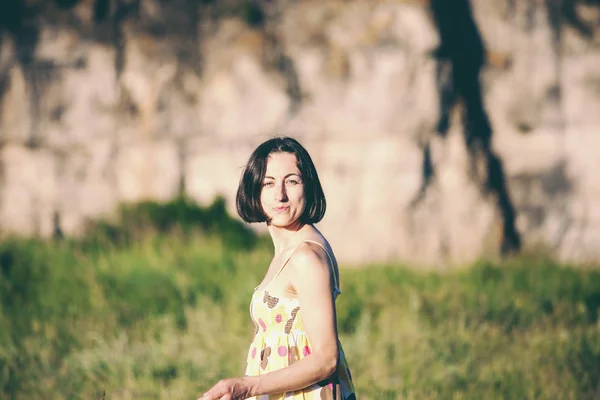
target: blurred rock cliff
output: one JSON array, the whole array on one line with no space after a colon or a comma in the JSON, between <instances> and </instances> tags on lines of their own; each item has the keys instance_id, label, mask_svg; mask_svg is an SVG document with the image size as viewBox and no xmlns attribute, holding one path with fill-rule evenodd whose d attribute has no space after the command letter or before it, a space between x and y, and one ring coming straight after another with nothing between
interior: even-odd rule
<instances>
[{"instance_id":1,"label":"blurred rock cliff","mask_svg":"<svg viewBox=\"0 0 600 400\"><path fill-rule=\"evenodd\" d=\"M421 266L447 266L530 247L547 249L563 260L583 262L600 258L600 3L595 0L411 0L268 0L245 2L238 0L17 0L0 5L0 230L5 234L49 236L58 231L77 236L89 219L110 215L117 204L145 199L167 200L183 193L204 204L223 194L233 213L235 192L242 167L256 144L278 133L295 136L308 148L318 168L328 200L328 212L319 227L329 236L340 261L349 264L398 260Z\"/></svg>"}]
</instances>

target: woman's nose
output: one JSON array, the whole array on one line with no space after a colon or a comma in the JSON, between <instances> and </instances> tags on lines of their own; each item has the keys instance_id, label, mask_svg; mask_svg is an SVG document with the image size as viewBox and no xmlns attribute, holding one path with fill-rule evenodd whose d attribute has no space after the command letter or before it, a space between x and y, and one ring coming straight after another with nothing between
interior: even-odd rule
<instances>
[{"instance_id":1,"label":"woman's nose","mask_svg":"<svg viewBox=\"0 0 600 400\"><path fill-rule=\"evenodd\" d=\"M282 185L278 185L275 195L276 199L276 201L285 201L287 200L287 196L285 186L284 184L280 184Z\"/></svg>"}]
</instances>

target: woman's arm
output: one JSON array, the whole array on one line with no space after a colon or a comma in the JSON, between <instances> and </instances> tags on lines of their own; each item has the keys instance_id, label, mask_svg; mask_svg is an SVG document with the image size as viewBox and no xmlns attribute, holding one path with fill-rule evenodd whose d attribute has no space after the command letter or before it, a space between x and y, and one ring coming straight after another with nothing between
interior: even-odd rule
<instances>
[{"instance_id":1,"label":"woman's arm","mask_svg":"<svg viewBox=\"0 0 600 400\"><path fill-rule=\"evenodd\" d=\"M322 249L308 243L303 243L296 251L288 265L291 269L292 285L296 292L302 312L302 321L311 346L311 354L288 367L256 377L256 385L253 391L253 395L272 393L279 393L301 389L327 378L336 370L338 358L338 344L335 326L335 313L331 282L331 268L328 264L328 260Z\"/></svg>"},{"instance_id":2,"label":"woman's arm","mask_svg":"<svg viewBox=\"0 0 600 400\"><path fill-rule=\"evenodd\" d=\"M284 368L262 375L221 381L205 394L204 399L219 399L223 396L228 399L242 399L263 394L280 393L302 389L327 378L336 371L338 359L338 343L335 322L335 312L331 281L332 268L328 264L328 260L322 249L305 242L298 248L286 267L290 269L292 285L296 292L302 312L302 321L311 346L311 353L293 364Z\"/></svg>"}]
</instances>

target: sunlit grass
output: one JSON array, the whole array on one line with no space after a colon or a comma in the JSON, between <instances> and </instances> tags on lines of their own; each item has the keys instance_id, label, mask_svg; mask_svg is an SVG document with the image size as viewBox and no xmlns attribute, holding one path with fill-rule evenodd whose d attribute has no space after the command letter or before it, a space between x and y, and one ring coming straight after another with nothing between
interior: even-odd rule
<instances>
[{"instance_id":1,"label":"sunlit grass","mask_svg":"<svg viewBox=\"0 0 600 400\"><path fill-rule=\"evenodd\" d=\"M250 295L265 271L271 252L269 241L241 238L230 244L232 235L244 235L244 231L221 219L229 234L179 224L155 224L156 216L147 224L112 228L93 240L46 242L31 240L11 240L0 243L0 399L101 399L146 399L193 399L221 377L243 375L247 347L253 331L248 312ZM342 344L348 357L360 399L470 399L493 398L524 399L592 399L600 397L600 271L559 266L545 257L521 257L498 265L482 262L456 272L424 273L397 266L367 266L362 269L341 269L342 293L338 300L338 320ZM177 212L187 220L192 211ZM213 214L200 214L208 221Z\"/></svg>"}]
</instances>

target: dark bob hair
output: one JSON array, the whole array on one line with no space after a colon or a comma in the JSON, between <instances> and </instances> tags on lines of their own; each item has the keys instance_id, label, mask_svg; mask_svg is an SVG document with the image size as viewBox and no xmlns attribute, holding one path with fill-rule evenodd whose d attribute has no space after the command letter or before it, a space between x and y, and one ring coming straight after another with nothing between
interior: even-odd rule
<instances>
[{"instance_id":1,"label":"dark bob hair","mask_svg":"<svg viewBox=\"0 0 600 400\"><path fill-rule=\"evenodd\" d=\"M243 171L238 188L236 199L237 212L243 220L250 223L255 222L269 222L261 205L260 198L262 186L266 171L269 154L281 152L295 154L302 181L304 185L304 193L306 201L306 207L300 218L301 222L307 224L317 223L323 218L326 208L326 201L316 169L310 156L303 146L293 138L287 137L278 137L267 140L257 147L250 157Z\"/></svg>"}]
</instances>

